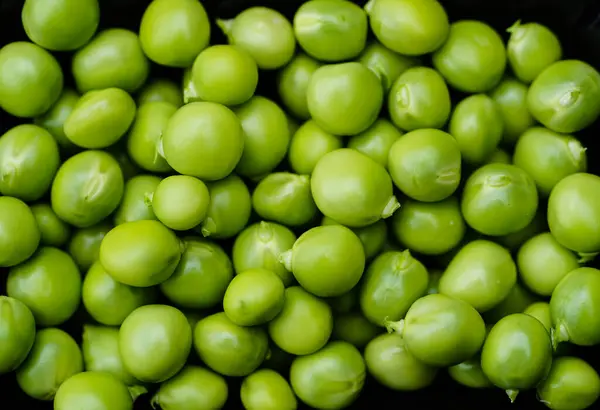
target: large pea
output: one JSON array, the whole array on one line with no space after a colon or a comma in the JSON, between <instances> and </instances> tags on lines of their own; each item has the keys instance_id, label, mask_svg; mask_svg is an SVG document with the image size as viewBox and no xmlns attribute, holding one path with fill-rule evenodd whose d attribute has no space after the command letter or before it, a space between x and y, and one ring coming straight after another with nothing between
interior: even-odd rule
<instances>
[{"instance_id":1,"label":"large pea","mask_svg":"<svg viewBox=\"0 0 600 410\"><path fill-rule=\"evenodd\" d=\"M439 282L439 293L457 298L468 303L480 312L484 312L494 307L507 297L512 288L516 284L517 274L516 265L507 249L493 242L485 240L475 240L462 247L454 257L446 269Z\"/></svg>"},{"instance_id":2,"label":"large pea","mask_svg":"<svg viewBox=\"0 0 600 410\"><path fill-rule=\"evenodd\" d=\"M278 347L287 352L296 355L305 355L314 353L326 345L332 333L333 325L332 311L327 303L297 286L286 288L283 308L280 314L271 321L268 325L269 336Z\"/></svg>"},{"instance_id":3,"label":"large pea","mask_svg":"<svg viewBox=\"0 0 600 410\"><path fill-rule=\"evenodd\" d=\"M0 267L9 267L17 265L25 261L31 257L37 249L41 239L41 234L34 215L30 208L25 203L18 199L7 196L0 196Z\"/></svg>"},{"instance_id":4,"label":"large pea","mask_svg":"<svg viewBox=\"0 0 600 410\"><path fill-rule=\"evenodd\" d=\"M283 376L273 370L267 369L261 369L246 377L243 381L241 387L241 399L245 409L252 410L281 410L279 409L293 410L297 409L297 400L289 384Z\"/></svg>"},{"instance_id":5,"label":"large pea","mask_svg":"<svg viewBox=\"0 0 600 410\"><path fill-rule=\"evenodd\" d=\"M195 349L202 361L213 370L225 376L237 377L246 376L254 372L263 362L267 356L268 346L268 339L267 332L261 327L247 327L239 326L229 320L224 312L220 312L207 317L198 322L194 330L194 343Z\"/></svg>"},{"instance_id":6,"label":"large pea","mask_svg":"<svg viewBox=\"0 0 600 410\"><path fill-rule=\"evenodd\" d=\"M208 212L210 197L206 184L199 179L191 176L181 175L175 175L164 178L157 186L152 195L152 209L157 219L170 229L181 231L189 230L197 226L205 219Z\"/></svg>"},{"instance_id":7,"label":"large pea","mask_svg":"<svg viewBox=\"0 0 600 410\"><path fill-rule=\"evenodd\" d=\"M534 219L538 206L538 195L534 180L524 170L513 165L496 163L484 165L474 172L466 181L462 195L461 209L465 220L470 227L485 235L492 236L501 236L516 232L524 228Z\"/></svg>"},{"instance_id":8,"label":"large pea","mask_svg":"<svg viewBox=\"0 0 600 410\"><path fill-rule=\"evenodd\" d=\"M338 296L352 289L359 281L362 276L365 264L364 248L359 238L347 227L340 225L328 225L313 228L305 232L297 239L292 248L281 255L280 259L302 287L315 295L322 297L329 297Z\"/></svg>"},{"instance_id":9,"label":"large pea","mask_svg":"<svg viewBox=\"0 0 600 410\"><path fill-rule=\"evenodd\" d=\"M389 329L403 336L408 349L416 359L431 366L446 367L458 364L474 356L480 349L485 339L486 331L484 321L476 310L467 303L458 299L441 294L432 294L422 297L414 302L406 314L405 319L398 322L389 322L387 325Z\"/></svg>"},{"instance_id":10,"label":"large pea","mask_svg":"<svg viewBox=\"0 0 600 410\"><path fill-rule=\"evenodd\" d=\"M37 332L33 346L27 358L16 371L16 379L19 386L27 395L38 400L52 401L61 384L73 375L83 371L83 359L81 350L75 340L67 333L57 328L47 328Z\"/></svg>"},{"instance_id":11,"label":"large pea","mask_svg":"<svg viewBox=\"0 0 600 410\"><path fill-rule=\"evenodd\" d=\"M118 206L122 198L124 187L124 180L122 171L119 164L113 156L103 151L88 150L75 155L64 162L59 169L56 175L51 188L51 205L56 214L65 221L79 228L85 228L97 224L111 214Z\"/></svg>"},{"instance_id":12,"label":"large pea","mask_svg":"<svg viewBox=\"0 0 600 410\"><path fill-rule=\"evenodd\" d=\"M389 152L394 142L402 136L403 132L398 129L389 121L379 117L371 127L359 134L350 138L346 147L354 149L366 155L387 168Z\"/></svg>"},{"instance_id":13,"label":"large pea","mask_svg":"<svg viewBox=\"0 0 600 410\"><path fill-rule=\"evenodd\" d=\"M286 109L299 119L308 120L310 117L306 98L309 81L314 72L323 64L304 53L298 53L289 63L280 70L277 79L278 93Z\"/></svg>"},{"instance_id":14,"label":"large pea","mask_svg":"<svg viewBox=\"0 0 600 410\"><path fill-rule=\"evenodd\" d=\"M81 97L76 91L70 88L64 88L63 91L58 99L49 110L34 119L34 123L49 131L62 149L72 152L78 149L65 135L63 126L66 120Z\"/></svg>"},{"instance_id":15,"label":"large pea","mask_svg":"<svg viewBox=\"0 0 600 410\"><path fill-rule=\"evenodd\" d=\"M91 403L98 408L109 408L115 410L133 410L134 397L123 382L111 374L104 372L85 371L72 376L63 383L58 389L55 396L53 405L55 410L68 410L83 403Z\"/></svg>"},{"instance_id":16,"label":"large pea","mask_svg":"<svg viewBox=\"0 0 600 410\"><path fill-rule=\"evenodd\" d=\"M72 236L67 247L69 254L71 255L82 272L86 272L98 258L99 254L100 244L107 233L112 229L112 225L108 223L103 222L87 228L82 228L75 231Z\"/></svg>"},{"instance_id":17,"label":"large pea","mask_svg":"<svg viewBox=\"0 0 600 410\"><path fill-rule=\"evenodd\" d=\"M513 78L508 77L501 81L495 89L490 92L490 95L495 102L500 112L504 126L502 140L505 144L513 145L525 131L534 125L535 121L532 116L527 107L527 100L528 86Z\"/></svg>"},{"instance_id":18,"label":"large pea","mask_svg":"<svg viewBox=\"0 0 600 410\"><path fill-rule=\"evenodd\" d=\"M372 41L364 50L359 57L357 61L364 65L376 74L379 78L383 86L385 92L388 92L397 78L408 69L421 63L418 58L408 56L397 53L376 41Z\"/></svg>"},{"instance_id":19,"label":"large pea","mask_svg":"<svg viewBox=\"0 0 600 410\"><path fill-rule=\"evenodd\" d=\"M7 281L7 294L25 303L33 313L37 326L53 326L62 324L72 316L79 306L81 298L81 289L82 279L78 268L71 256L58 248L50 247L41 247L33 256L23 263L10 269Z\"/></svg>"},{"instance_id":20,"label":"large pea","mask_svg":"<svg viewBox=\"0 0 600 410\"><path fill-rule=\"evenodd\" d=\"M427 67L415 67L407 70L396 79L391 88L388 97L388 107L391 120L399 129L410 131L423 128L442 128L446 123L449 117L451 109L451 102L448 88L442 76L436 71Z\"/></svg>"},{"instance_id":21,"label":"large pea","mask_svg":"<svg viewBox=\"0 0 600 410\"><path fill-rule=\"evenodd\" d=\"M392 181L385 168L367 156L352 149L345 148L330 152L321 158L313 171L311 181L311 191L316 204L320 211L325 215L344 225L351 227L364 227L391 216L400 206L393 192Z\"/></svg>"},{"instance_id":22,"label":"large pea","mask_svg":"<svg viewBox=\"0 0 600 410\"><path fill-rule=\"evenodd\" d=\"M535 302L530 305L522 312L531 316L539 320L544 326L549 333L552 329L552 321L551 316L550 307L549 303L545 302Z\"/></svg>"},{"instance_id":23,"label":"large pea","mask_svg":"<svg viewBox=\"0 0 600 410\"><path fill-rule=\"evenodd\" d=\"M128 180L124 186L124 191L122 200L114 215L114 221L115 225L119 225L128 222L140 220L155 220L157 219L152 209L151 202L152 195L161 181L161 178L153 175L137 175Z\"/></svg>"},{"instance_id":24,"label":"large pea","mask_svg":"<svg viewBox=\"0 0 600 410\"><path fill-rule=\"evenodd\" d=\"M291 169L299 174L311 174L319 160L328 153L343 148L343 143L342 139L324 130L313 120L308 120L300 126L292 136L288 150L288 159Z\"/></svg>"},{"instance_id":25,"label":"large pea","mask_svg":"<svg viewBox=\"0 0 600 410\"><path fill-rule=\"evenodd\" d=\"M547 376L552 360L552 345L549 334L541 323L536 319L526 314L516 313L505 317L493 326L483 346L481 354L481 364L483 372L494 385L505 390L512 403L520 390L533 388Z\"/></svg>"},{"instance_id":26,"label":"large pea","mask_svg":"<svg viewBox=\"0 0 600 410\"><path fill-rule=\"evenodd\" d=\"M551 295L550 305L553 328L554 343L567 342L582 346L592 346L600 343L600 271L594 268L582 267L569 272L558 284Z\"/></svg>"},{"instance_id":27,"label":"large pea","mask_svg":"<svg viewBox=\"0 0 600 410\"><path fill-rule=\"evenodd\" d=\"M155 288L151 287L142 288L129 286L116 281L108 274L99 262L95 262L87 272L83 280L82 289L82 302L87 311L93 319L102 324L112 326L117 326L121 325L128 315L140 306L153 303L156 299L157 293Z\"/></svg>"},{"instance_id":28,"label":"large pea","mask_svg":"<svg viewBox=\"0 0 600 410\"><path fill-rule=\"evenodd\" d=\"M99 255L99 260L106 272L119 282L130 286L145 287L153 286L161 283L168 279L174 272L179 262L184 249L181 242L174 233L158 221L150 220L143 220L121 224L107 233L100 246Z\"/></svg>"},{"instance_id":29,"label":"large pea","mask_svg":"<svg viewBox=\"0 0 600 410\"><path fill-rule=\"evenodd\" d=\"M23 363L30 351L34 343L36 332L36 325L34 317L31 311L24 303L17 299L5 296L0 296L0 375L14 371Z\"/></svg>"},{"instance_id":30,"label":"large pea","mask_svg":"<svg viewBox=\"0 0 600 410\"><path fill-rule=\"evenodd\" d=\"M366 260L368 260L378 255L385 245L387 240L387 226L384 220L379 220L378 222L364 227L350 229L356 234L362 243ZM340 225L340 223L326 216L322 220L321 225Z\"/></svg>"},{"instance_id":31,"label":"large pea","mask_svg":"<svg viewBox=\"0 0 600 410\"><path fill-rule=\"evenodd\" d=\"M361 286L359 296L361 310L366 317L375 324L383 326L386 320L395 321L403 319L412 304L424 294L428 285L428 273L423 264L412 256L409 251L391 251L385 252L376 257L366 271Z\"/></svg>"},{"instance_id":32,"label":"large pea","mask_svg":"<svg viewBox=\"0 0 600 410\"><path fill-rule=\"evenodd\" d=\"M27 124L22 124L11 129L0 137L0 191L2 195L18 198L24 201L34 201L40 199L49 189L60 164L59 150L56 142L50 133L37 125Z\"/></svg>"},{"instance_id":33,"label":"large pea","mask_svg":"<svg viewBox=\"0 0 600 410\"><path fill-rule=\"evenodd\" d=\"M389 173L395 185L406 195L413 199L424 202L435 202L443 200L453 194L458 187L461 177L461 155L459 147L455 139L449 134L443 131L435 129L419 129L405 134L396 141L392 146L389 153L388 164Z\"/></svg>"}]
</instances>

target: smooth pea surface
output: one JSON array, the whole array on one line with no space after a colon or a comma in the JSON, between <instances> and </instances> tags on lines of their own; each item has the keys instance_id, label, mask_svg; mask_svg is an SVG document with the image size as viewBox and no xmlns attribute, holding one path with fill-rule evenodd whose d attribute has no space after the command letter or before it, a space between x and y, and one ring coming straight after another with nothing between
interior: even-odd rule
<instances>
[{"instance_id":1,"label":"smooth pea surface","mask_svg":"<svg viewBox=\"0 0 600 410\"><path fill-rule=\"evenodd\" d=\"M23 363L30 351L34 343L36 332L36 326L34 317L31 311L24 303L17 299L5 296L0 296L0 375L14 371Z\"/></svg>"},{"instance_id":2,"label":"smooth pea surface","mask_svg":"<svg viewBox=\"0 0 600 410\"><path fill-rule=\"evenodd\" d=\"M534 125L535 120L533 118L527 107L527 100L528 86L513 78L508 77L501 81L496 88L491 91L490 95L496 104L500 112L504 126L503 129L502 141L507 144L512 145L529 128Z\"/></svg>"},{"instance_id":3,"label":"smooth pea surface","mask_svg":"<svg viewBox=\"0 0 600 410\"><path fill-rule=\"evenodd\" d=\"M339 314L334 316L334 325L332 335L334 339L348 342L360 349L364 348L373 338L382 333L382 328L372 323L360 312L353 312L345 314Z\"/></svg>"},{"instance_id":4,"label":"smooth pea surface","mask_svg":"<svg viewBox=\"0 0 600 410\"><path fill-rule=\"evenodd\" d=\"M0 266L7 267L17 265L26 260L36 251L41 239L41 234L34 215L30 208L23 202L19 199L3 196L0 199Z\"/></svg>"},{"instance_id":5,"label":"smooth pea surface","mask_svg":"<svg viewBox=\"0 0 600 410\"><path fill-rule=\"evenodd\" d=\"M182 231L192 229L202 222L206 217L210 201L210 196L207 186L199 179L190 176L180 175L174 175L163 179L157 186L152 196L152 209L157 218L166 226L172 229Z\"/></svg>"},{"instance_id":6,"label":"smooth pea surface","mask_svg":"<svg viewBox=\"0 0 600 410\"><path fill-rule=\"evenodd\" d=\"M277 85L278 93L285 107L295 116L303 120L308 120L310 115L307 104L306 96L309 83L313 73L323 64L304 53L299 52L287 65L280 70L277 79Z\"/></svg>"},{"instance_id":7,"label":"smooth pea surface","mask_svg":"<svg viewBox=\"0 0 600 410\"><path fill-rule=\"evenodd\" d=\"M105 222L86 228L75 230L67 247L69 254L71 255L82 272L86 272L98 258L99 254L100 245L104 237L112 228L111 224Z\"/></svg>"},{"instance_id":8,"label":"smooth pea surface","mask_svg":"<svg viewBox=\"0 0 600 410\"><path fill-rule=\"evenodd\" d=\"M153 175L136 175L125 183L123 198L114 215L114 221L115 225L119 225L123 223L141 220L153 220L157 219L152 209L150 200L156 188L162 180L158 177Z\"/></svg>"},{"instance_id":9,"label":"smooth pea surface","mask_svg":"<svg viewBox=\"0 0 600 410\"><path fill-rule=\"evenodd\" d=\"M34 123L49 131L55 139L61 148L71 152L76 151L77 147L67 138L64 132L63 126L66 120L81 97L75 90L65 87L57 101L52 106L49 110L34 119Z\"/></svg>"},{"instance_id":10,"label":"smooth pea surface","mask_svg":"<svg viewBox=\"0 0 600 410\"><path fill-rule=\"evenodd\" d=\"M481 367L479 354L476 357L454 366L448 368L448 373L453 380L462 385L470 388L474 388L478 389L492 387L492 384L485 375Z\"/></svg>"},{"instance_id":11,"label":"smooth pea surface","mask_svg":"<svg viewBox=\"0 0 600 410\"><path fill-rule=\"evenodd\" d=\"M371 127L359 134L350 138L346 147L354 149L368 156L385 167L388 165L388 158L389 152L394 142L404 134L389 121L379 117Z\"/></svg>"},{"instance_id":12,"label":"smooth pea surface","mask_svg":"<svg viewBox=\"0 0 600 410\"><path fill-rule=\"evenodd\" d=\"M343 148L343 144L342 139L324 130L313 120L308 120L300 126L292 136L287 153L290 166L297 174L311 174L319 160L325 155L330 152Z\"/></svg>"},{"instance_id":13,"label":"smooth pea surface","mask_svg":"<svg viewBox=\"0 0 600 410\"><path fill-rule=\"evenodd\" d=\"M183 93L179 86L174 82L168 79L159 78L150 81L141 89L137 97L137 102L138 106L151 102L166 102L171 104L178 108L183 105Z\"/></svg>"},{"instance_id":14,"label":"smooth pea surface","mask_svg":"<svg viewBox=\"0 0 600 410\"><path fill-rule=\"evenodd\" d=\"M247 377L243 380L241 388L241 399L245 409L250 410L278 410L282 409L291 410L295 410L298 406L296 398L288 382L278 373L269 369L262 369Z\"/></svg>"},{"instance_id":15,"label":"smooth pea surface","mask_svg":"<svg viewBox=\"0 0 600 410\"><path fill-rule=\"evenodd\" d=\"M387 240L387 235L388 231L387 226L384 220L379 220L378 222L361 228L353 228L352 230L358 237L362 243L366 260L369 260L378 255L385 245ZM326 216L322 220L321 225L340 225L340 223Z\"/></svg>"},{"instance_id":16,"label":"smooth pea surface","mask_svg":"<svg viewBox=\"0 0 600 410\"><path fill-rule=\"evenodd\" d=\"M32 205L30 208L36 220L41 236L40 244L58 247L63 245L69 240L71 232L70 227L55 214L50 205L43 203Z\"/></svg>"},{"instance_id":17,"label":"smooth pea surface","mask_svg":"<svg viewBox=\"0 0 600 410\"><path fill-rule=\"evenodd\" d=\"M97 409L124 410L133 410L133 399L126 385L114 376L103 372L85 371L72 376L63 383L57 390L54 400L54 410L68 410L75 406L93 406Z\"/></svg>"},{"instance_id":18,"label":"smooth pea surface","mask_svg":"<svg viewBox=\"0 0 600 410\"><path fill-rule=\"evenodd\" d=\"M539 320L544 326L548 332L551 332L552 326L551 314L550 309L549 303L545 302L535 302L530 305L522 312L531 316Z\"/></svg>"},{"instance_id":19,"label":"smooth pea surface","mask_svg":"<svg viewBox=\"0 0 600 410\"><path fill-rule=\"evenodd\" d=\"M483 317L487 325L491 325L496 323L503 318L509 315L517 313L523 313L528 306L539 300L536 295L530 292L521 282L517 281L508 294L502 301L489 310L484 313Z\"/></svg>"}]
</instances>

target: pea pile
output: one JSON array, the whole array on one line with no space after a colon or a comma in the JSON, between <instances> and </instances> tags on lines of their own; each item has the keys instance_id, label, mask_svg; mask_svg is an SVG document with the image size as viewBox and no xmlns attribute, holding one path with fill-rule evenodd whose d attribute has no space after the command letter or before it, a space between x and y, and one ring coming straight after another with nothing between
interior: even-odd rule
<instances>
[{"instance_id":1,"label":"pea pile","mask_svg":"<svg viewBox=\"0 0 600 410\"><path fill-rule=\"evenodd\" d=\"M219 410L235 395L248 410L342 409L357 401L368 377L396 392L426 389L445 371L456 383L474 389L503 389L513 402L522 391L535 391L540 402L553 410L581 410L592 406L600 395L600 376L573 348L600 345L600 271L589 265L600 251L600 177L587 172L587 153L578 135L600 116L600 73L583 61L563 58L561 42L547 26L521 21L508 28L508 43L485 21L451 21L437 0L372 0L363 8L347 0L304 1L291 21L276 10L256 6L215 24L199 0L152 0L143 15L137 32L121 28L99 28L101 9L98 0L25 0L21 20L29 41L16 41L0 48L0 108L22 122L0 137L0 267L5 268L6 296L0 296L0 374L14 372L18 385L31 398L52 403L56 409L126 410L143 401L163 410ZM179 71L181 83L149 74L156 65ZM278 100L260 94L260 82L269 78L277 81ZM65 331L65 323L83 317L78 336ZM70 70L62 69L55 56L70 53ZM227 45L213 42L215 26L226 35ZM230 380L242 381L234 391Z\"/></svg>"}]
</instances>

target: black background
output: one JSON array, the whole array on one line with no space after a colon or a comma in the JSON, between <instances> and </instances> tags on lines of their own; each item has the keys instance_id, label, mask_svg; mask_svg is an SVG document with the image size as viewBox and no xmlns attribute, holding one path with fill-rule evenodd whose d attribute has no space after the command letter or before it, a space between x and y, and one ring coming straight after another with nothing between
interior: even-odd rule
<instances>
[{"instance_id":1,"label":"black background","mask_svg":"<svg viewBox=\"0 0 600 410\"><path fill-rule=\"evenodd\" d=\"M440 0L446 9L452 21L463 19L479 19L491 24L506 38L506 31L518 18L525 22L536 21L547 25L559 35L564 49L564 58L577 58L585 61L600 69L600 1L596 0ZM433 386L415 393L402 393L389 391L368 379L364 392L352 408L411 409L426 407L439 408L479 409L490 406L500 409L542 409L546 407L536 401L535 392L522 392L512 406L504 392L494 389L480 391L463 388L450 380L442 370ZM101 28L122 27L137 31L144 9L150 0L101 0ZM202 0L210 18L231 18L247 7L261 5L279 10L291 19L301 0L246 1L242 0ZM21 25L20 11L24 0L0 0L0 47L12 41L27 40ZM27 397L20 389L12 373L0 376L1 393L0 409L52 409L52 402L38 402ZM598 175L600 166L595 158L598 154L596 141L600 136L600 120L591 127L577 135L588 149L589 171ZM272 73L262 72L258 93L278 100L274 89L275 80ZM152 75L171 78L179 82L181 78L181 71L153 65ZM231 380L228 408L242 408L239 399L239 380ZM600 361L595 357L594 348L578 349L577 355L586 358L596 369L600 369ZM0 134L19 122L0 110ZM69 73L71 54L56 53L65 73ZM64 327L73 333L79 333L81 317L77 315ZM224 37L214 25L211 36L213 43L225 43ZM141 397L136 403L136 409L147 409L149 395ZM5 274L0 271L1 282L5 281ZM73 84L72 78L66 77L67 84ZM362 6L367 1L355 1ZM0 293L4 293L2 283L0 287Z\"/></svg>"}]
</instances>

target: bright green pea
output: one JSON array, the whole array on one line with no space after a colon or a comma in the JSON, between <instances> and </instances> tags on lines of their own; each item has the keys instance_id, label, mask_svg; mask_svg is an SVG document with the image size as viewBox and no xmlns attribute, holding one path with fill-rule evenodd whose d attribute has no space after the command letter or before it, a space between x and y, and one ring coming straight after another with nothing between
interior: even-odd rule
<instances>
[{"instance_id":1,"label":"bright green pea","mask_svg":"<svg viewBox=\"0 0 600 410\"><path fill-rule=\"evenodd\" d=\"M313 73L323 64L302 52L299 52L285 67L281 68L277 77L277 87L279 95L286 109L301 120L307 120L311 117L308 109L306 96L309 82Z\"/></svg>"},{"instance_id":2,"label":"bright green pea","mask_svg":"<svg viewBox=\"0 0 600 410\"><path fill-rule=\"evenodd\" d=\"M385 245L387 240L387 225L384 220L380 220L373 224L358 228L353 228L351 229L361 241L364 249L366 259L368 260L378 255ZM326 216L322 220L321 225L341 225L340 223Z\"/></svg>"},{"instance_id":3,"label":"bright green pea","mask_svg":"<svg viewBox=\"0 0 600 410\"><path fill-rule=\"evenodd\" d=\"M348 140L347 147L354 149L366 155L387 168L389 152L394 142L402 136L403 132L398 129L389 121L379 117L371 127L359 134L352 137Z\"/></svg>"},{"instance_id":4,"label":"bright green pea","mask_svg":"<svg viewBox=\"0 0 600 410\"><path fill-rule=\"evenodd\" d=\"M0 267L9 267L17 265L25 261L31 257L37 249L41 239L41 233L36 220L35 216L29 207L22 201L16 198L5 196L0 196Z\"/></svg>"},{"instance_id":5,"label":"bright green pea","mask_svg":"<svg viewBox=\"0 0 600 410\"><path fill-rule=\"evenodd\" d=\"M515 79L509 77L501 81L496 88L491 91L490 94L500 112L504 126L503 129L502 142L512 146L525 131L534 125L535 121L532 116L527 107L527 100L528 86Z\"/></svg>"},{"instance_id":6,"label":"bright green pea","mask_svg":"<svg viewBox=\"0 0 600 410\"><path fill-rule=\"evenodd\" d=\"M30 351L35 341L36 329L36 325L34 317L30 309L21 301L12 297L0 296L0 375L14 371L23 363Z\"/></svg>"},{"instance_id":7,"label":"bright green pea","mask_svg":"<svg viewBox=\"0 0 600 410\"><path fill-rule=\"evenodd\" d=\"M53 405L55 410L67 410L83 402L94 403L94 405L117 410L133 410L133 405L135 393L131 393L127 386L120 380L111 374L104 372L85 371L72 376L63 383L58 389L55 396ZM147 392L145 388L141 387L141 392Z\"/></svg>"},{"instance_id":8,"label":"bright green pea","mask_svg":"<svg viewBox=\"0 0 600 410\"><path fill-rule=\"evenodd\" d=\"M318 162L323 156L332 151L343 148L343 143L342 139L324 130L313 120L308 120L300 126L292 136L287 153L289 162L291 167L296 173L301 174L310 175Z\"/></svg>"},{"instance_id":9,"label":"bright green pea","mask_svg":"<svg viewBox=\"0 0 600 410\"><path fill-rule=\"evenodd\" d=\"M112 229L112 225L105 222L86 228L83 228L75 230L67 247L69 254L71 255L82 272L86 272L98 258L100 245L105 235Z\"/></svg>"},{"instance_id":10,"label":"bright green pea","mask_svg":"<svg viewBox=\"0 0 600 410\"><path fill-rule=\"evenodd\" d=\"M33 205L30 208L35 218L41 234L41 244L46 245L60 247L66 243L69 239L71 234L71 230L69 226L56 215L49 204L45 203Z\"/></svg>"},{"instance_id":11,"label":"bright green pea","mask_svg":"<svg viewBox=\"0 0 600 410\"><path fill-rule=\"evenodd\" d=\"M522 313L527 314L539 320L544 326L549 333L552 329L552 321L551 317L550 306L548 302L542 302L534 302L526 308Z\"/></svg>"},{"instance_id":12,"label":"bright green pea","mask_svg":"<svg viewBox=\"0 0 600 410\"><path fill-rule=\"evenodd\" d=\"M199 179L190 176L180 175L175 175L163 179L156 187L152 196L152 209L157 218L164 224L171 229L183 231L191 229L200 224L206 217L208 210L210 199L209 191L205 184Z\"/></svg>"},{"instance_id":13,"label":"bright green pea","mask_svg":"<svg viewBox=\"0 0 600 410\"><path fill-rule=\"evenodd\" d=\"M246 377L243 381L241 387L241 400L246 410L279 410L283 409L290 410L296 410L298 406L296 397L286 379L273 370L267 369L261 369Z\"/></svg>"},{"instance_id":14,"label":"bright green pea","mask_svg":"<svg viewBox=\"0 0 600 410\"><path fill-rule=\"evenodd\" d=\"M34 123L49 131L58 143L60 147L70 152L76 151L78 149L65 135L63 126L66 120L81 97L75 90L68 88L64 88L62 93L58 99L49 110L34 119Z\"/></svg>"},{"instance_id":15,"label":"bright green pea","mask_svg":"<svg viewBox=\"0 0 600 410\"><path fill-rule=\"evenodd\" d=\"M414 66L419 65L420 61L416 58L399 54L393 51L376 41L373 41L367 46L357 60L375 73L379 78L383 86L385 92L389 92L392 85L399 76L408 69Z\"/></svg>"},{"instance_id":16,"label":"bright green pea","mask_svg":"<svg viewBox=\"0 0 600 410\"><path fill-rule=\"evenodd\" d=\"M181 88L177 84L170 80L166 79L157 79L150 82L142 88L138 95L137 100L138 106L151 102L166 102L172 104L178 108L183 105L183 96Z\"/></svg>"},{"instance_id":17,"label":"bright green pea","mask_svg":"<svg viewBox=\"0 0 600 410\"><path fill-rule=\"evenodd\" d=\"M156 188L162 180L158 177L153 175L138 175L133 177L125 183L123 198L114 215L114 224L119 225L123 223L139 220L156 220L151 204L151 198Z\"/></svg>"}]
</instances>

